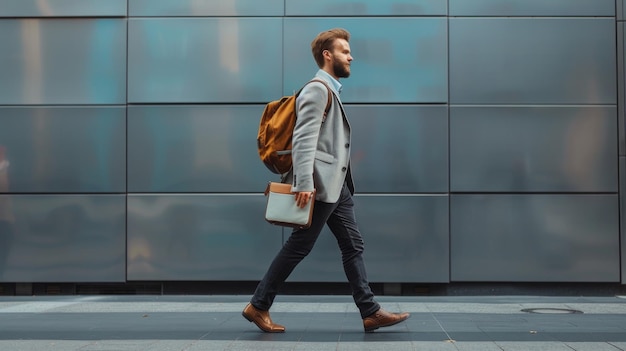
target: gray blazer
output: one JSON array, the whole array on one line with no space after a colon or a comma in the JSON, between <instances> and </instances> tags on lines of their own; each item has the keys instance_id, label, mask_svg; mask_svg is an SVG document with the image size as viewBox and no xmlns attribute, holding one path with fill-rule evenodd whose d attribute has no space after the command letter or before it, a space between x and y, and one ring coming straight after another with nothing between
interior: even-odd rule
<instances>
[{"instance_id":1,"label":"gray blazer","mask_svg":"<svg viewBox=\"0 0 626 351\"><path fill-rule=\"evenodd\" d=\"M327 90L323 83L315 82L306 85L296 100L297 119L294 129L292 151L293 167L286 177L284 181L292 184L292 192L316 190L316 200L329 203L334 203L338 201L344 183L346 181L351 193L355 192L350 167L351 134L350 126L337 93L330 82L322 75L317 74L315 78L325 80L331 88L333 100L326 118L322 124L323 114L327 104L328 95Z\"/></svg>"}]
</instances>

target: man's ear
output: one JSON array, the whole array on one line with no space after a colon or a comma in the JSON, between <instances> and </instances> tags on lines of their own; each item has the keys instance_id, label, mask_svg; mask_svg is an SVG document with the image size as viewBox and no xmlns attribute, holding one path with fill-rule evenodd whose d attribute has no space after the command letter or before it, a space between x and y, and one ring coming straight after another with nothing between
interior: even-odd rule
<instances>
[{"instance_id":1,"label":"man's ear","mask_svg":"<svg viewBox=\"0 0 626 351\"><path fill-rule=\"evenodd\" d=\"M330 61L331 56L331 52L328 50L324 50L323 53L323 55L325 59L329 59Z\"/></svg>"}]
</instances>

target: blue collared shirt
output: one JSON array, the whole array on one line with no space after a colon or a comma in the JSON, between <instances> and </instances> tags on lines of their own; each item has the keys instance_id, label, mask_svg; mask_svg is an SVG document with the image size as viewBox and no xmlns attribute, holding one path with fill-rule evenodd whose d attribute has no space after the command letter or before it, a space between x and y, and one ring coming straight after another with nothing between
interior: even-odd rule
<instances>
[{"instance_id":1,"label":"blue collared shirt","mask_svg":"<svg viewBox=\"0 0 626 351\"><path fill-rule=\"evenodd\" d=\"M332 87L338 95L339 93L340 95L342 88L342 84L333 77L330 74L325 71L321 69L319 69L318 72L319 75L322 75L328 79L332 85Z\"/></svg>"}]
</instances>

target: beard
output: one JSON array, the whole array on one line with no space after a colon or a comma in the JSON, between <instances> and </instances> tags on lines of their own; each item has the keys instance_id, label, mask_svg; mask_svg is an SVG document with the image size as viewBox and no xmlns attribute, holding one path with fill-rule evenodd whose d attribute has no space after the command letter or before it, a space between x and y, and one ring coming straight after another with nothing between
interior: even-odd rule
<instances>
[{"instance_id":1,"label":"beard","mask_svg":"<svg viewBox=\"0 0 626 351\"><path fill-rule=\"evenodd\" d=\"M350 75L350 67L337 61L336 60L333 64L333 70L336 76L340 78L348 78Z\"/></svg>"}]
</instances>

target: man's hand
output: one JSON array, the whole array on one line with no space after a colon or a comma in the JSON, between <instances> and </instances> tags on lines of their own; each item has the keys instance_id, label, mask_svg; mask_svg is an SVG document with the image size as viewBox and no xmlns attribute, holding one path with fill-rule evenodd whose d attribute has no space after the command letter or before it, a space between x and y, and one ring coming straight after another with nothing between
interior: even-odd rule
<instances>
[{"instance_id":1,"label":"man's hand","mask_svg":"<svg viewBox=\"0 0 626 351\"><path fill-rule=\"evenodd\" d=\"M298 207L303 208L304 208L313 197L314 192L296 192L295 195L295 199Z\"/></svg>"}]
</instances>

